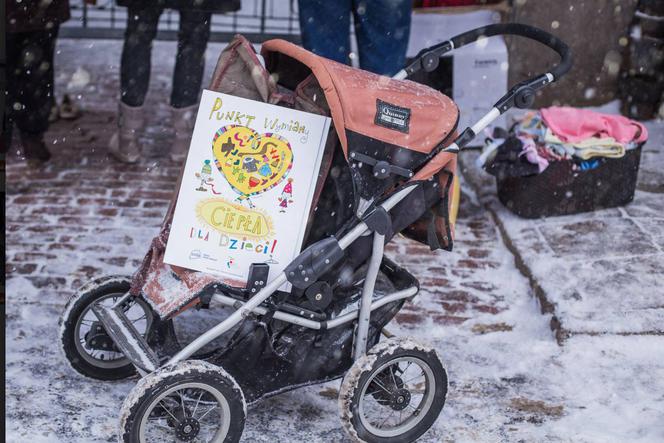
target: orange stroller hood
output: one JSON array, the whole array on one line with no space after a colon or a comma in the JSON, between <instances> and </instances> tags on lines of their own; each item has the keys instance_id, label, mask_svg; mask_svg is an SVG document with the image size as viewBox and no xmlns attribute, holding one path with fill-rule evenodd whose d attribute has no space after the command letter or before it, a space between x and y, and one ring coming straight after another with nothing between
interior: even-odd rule
<instances>
[{"instance_id":1,"label":"orange stroller hood","mask_svg":"<svg viewBox=\"0 0 664 443\"><path fill-rule=\"evenodd\" d=\"M282 58L286 56L307 66L311 71L324 92L344 153L348 156L348 139L345 131L349 130L380 141L425 154L429 153L455 130L458 119L458 108L452 100L440 92L421 84L406 80L397 80L350 67L318 56L292 43L282 40L271 40L264 43L261 52L266 61L267 70L272 73L279 72ZM377 107L380 102L408 110L408 120L405 128L395 129L377 124Z\"/></svg>"}]
</instances>

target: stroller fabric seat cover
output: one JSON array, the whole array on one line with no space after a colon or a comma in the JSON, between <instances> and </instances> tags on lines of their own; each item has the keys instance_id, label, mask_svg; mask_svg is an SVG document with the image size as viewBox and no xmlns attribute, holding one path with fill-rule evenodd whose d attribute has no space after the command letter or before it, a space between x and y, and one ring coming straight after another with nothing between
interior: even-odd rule
<instances>
[{"instance_id":1,"label":"stroller fabric seat cover","mask_svg":"<svg viewBox=\"0 0 664 443\"><path fill-rule=\"evenodd\" d=\"M344 129L359 133L377 140L421 153L428 154L455 130L458 119L458 108L451 99L438 91L421 84L406 80L397 80L358 69L318 56L292 43L282 40L269 40L262 45L262 53L268 67L272 58L279 54L283 54L296 60L309 67L325 94L333 121L344 152L348 153L348 141Z\"/></svg>"}]
</instances>

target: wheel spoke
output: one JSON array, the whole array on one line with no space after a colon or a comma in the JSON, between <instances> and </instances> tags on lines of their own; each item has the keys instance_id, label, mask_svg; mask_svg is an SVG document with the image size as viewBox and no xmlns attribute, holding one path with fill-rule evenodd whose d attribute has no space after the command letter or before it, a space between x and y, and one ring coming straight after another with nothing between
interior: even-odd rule
<instances>
[{"instance_id":1,"label":"wheel spoke","mask_svg":"<svg viewBox=\"0 0 664 443\"><path fill-rule=\"evenodd\" d=\"M401 373L401 374L405 374L408 370L412 364L414 362L410 361L409 361L406 367Z\"/></svg>"},{"instance_id":2,"label":"wheel spoke","mask_svg":"<svg viewBox=\"0 0 664 443\"><path fill-rule=\"evenodd\" d=\"M404 382L404 386L405 385L410 382L420 377L425 376L424 370L420 368L420 374L417 374L419 375L413 377L407 381Z\"/></svg>"},{"instance_id":3,"label":"wheel spoke","mask_svg":"<svg viewBox=\"0 0 664 443\"><path fill-rule=\"evenodd\" d=\"M160 402L158 404L174 419L177 423L181 423L180 422L171 412L163 403L162 401L158 401Z\"/></svg>"},{"instance_id":4,"label":"wheel spoke","mask_svg":"<svg viewBox=\"0 0 664 443\"><path fill-rule=\"evenodd\" d=\"M419 412L419 407L416 407L411 404L408 404L407 407L412 409L417 412L418 410Z\"/></svg>"},{"instance_id":5,"label":"wheel spoke","mask_svg":"<svg viewBox=\"0 0 664 443\"><path fill-rule=\"evenodd\" d=\"M379 426L379 428L382 428L383 426L387 421L393 415L395 411L393 409L385 418L381 423Z\"/></svg>"},{"instance_id":6,"label":"wheel spoke","mask_svg":"<svg viewBox=\"0 0 664 443\"><path fill-rule=\"evenodd\" d=\"M375 378L371 381L374 383L375 383L382 389L389 394L392 394L392 391L391 391L384 386Z\"/></svg>"},{"instance_id":7,"label":"wheel spoke","mask_svg":"<svg viewBox=\"0 0 664 443\"><path fill-rule=\"evenodd\" d=\"M187 418L186 407L185 409L184 401L181 391L178 390L177 392L180 399L180 403L182 407L183 415L184 418Z\"/></svg>"},{"instance_id":8,"label":"wheel spoke","mask_svg":"<svg viewBox=\"0 0 664 443\"><path fill-rule=\"evenodd\" d=\"M389 371L392 377L393 385L396 388L394 389L398 389L398 384L397 384L394 372L394 371L390 366ZM398 369L398 365L397 363L397 367Z\"/></svg>"},{"instance_id":9,"label":"wheel spoke","mask_svg":"<svg viewBox=\"0 0 664 443\"><path fill-rule=\"evenodd\" d=\"M203 390L201 390L198 398L195 405L191 415L193 417L195 417L195 414L198 406L203 394Z\"/></svg>"},{"instance_id":10,"label":"wheel spoke","mask_svg":"<svg viewBox=\"0 0 664 443\"><path fill-rule=\"evenodd\" d=\"M135 319L131 319L129 320L133 323L135 323L141 320L147 320L147 314L144 313L143 315Z\"/></svg>"},{"instance_id":11,"label":"wheel spoke","mask_svg":"<svg viewBox=\"0 0 664 443\"><path fill-rule=\"evenodd\" d=\"M215 406L207 410L203 415L196 419L199 421L201 421L207 414L213 410L217 409L218 405L215 405Z\"/></svg>"},{"instance_id":12,"label":"wheel spoke","mask_svg":"<svg viewBox=\"0 0 664 443\"><path fill-rule=\"evenodd\" d=\"M426 390L422 389L408 389L411 394L422 394L422 395L426 393Z\"/></svg>"},{"instance_id":13,"label":"wheel spoke","mask_svg":"<svg viewBox=\"0 0 664 443\"><path fill-rule=\"evenodd\" d=\"M168 424L164 424L162 420L163 420L163 417L154 417L150 418L149 416L148 421L153 424L168 430L168 431L172 431L172 427L168 426Z\"/></svg>"}]
</instances>

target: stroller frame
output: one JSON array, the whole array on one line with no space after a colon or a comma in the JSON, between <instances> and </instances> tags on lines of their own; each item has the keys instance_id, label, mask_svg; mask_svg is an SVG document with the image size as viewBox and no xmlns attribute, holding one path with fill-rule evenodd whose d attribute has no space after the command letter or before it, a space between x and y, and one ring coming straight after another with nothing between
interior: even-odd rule
<instances>
[{"instance_id":1,"label":"stroller frame","mask_svg":"<svg viewBox=\"0 0 664 443\"><path fill-rule=\"evenodd\" d=\"M251 272L247 288L254 288L248 298L237 297L233 292L212 294L210 299L235 310L232 314L174 353L168 352L160 359L144 337L128 320L122 310L123 305L133 296L129 291L112 304L104 306L101 302L94 302L90 308L97 317L116 346L143 377L169 366L173 366L190 358L212 341L253 315L265 316L313 330L327 330L358 321L352 336L351 358L355 363L368 353L368 339L372 313L385 305L414 297L420 291L417 281L405 271L400 270L410 278L392 292L376 299L375 288L383 260L385 240L391 225L390 210L427 181L407 179L389 195L378 200L360 199L356 215L357 223L339 238L332 236L313 243L299 254L283 271L267 282L253 281ZM476 41L480 38L508 34L525 37L540 42L558 53L562 61L550 71L526 80L516 85L497 101L490 111L470 127L465 128L453 142L447 145L442 141L427 156L427 161L434 162L442 155L456 155L492 122L512 107L527 108L532 106L537 90L559 79L572 67L571 51L564 42L542 30L521 24L495 24L472 30L420 52L412 63L392 77L401 80L420 70L430 72L436 69L442 55L454 49ZM370 235L373 237L371 254L367 261L368 265L359 298L359 308L319 322L307 309L280 309L283 304L263 304L285 284L289 283L298 289L305 289L336 265L344 255L344 251L357 240ZM445 393L447 381L445 374ZM399 167L389 172L394 173Z\"/></svg>"},{"instance_id":2,"label":"stroller frame","mask_svg":"<svg viewBox=\"0 0 664 443\"><path fill-rule=\"evenodd\" d=\"M414 286L385 296L379 300L373 301L374 288L383 257L384 243L384 235L370 229L366 222L361 222L337 242L339 247L343 251L354 241L365 234L373 232L373 247L366 278L363 285L360 309L345 314L327 322L319 322L284 312L276 311L274 317L280 320L313 329L333 328L357 319L358 323L354 346L354 358L357 359L365 353L371 311L391 302L412 297L418 292L418 288ZM265 310L258 306L274 293L279 287L288 282L287 271L281 273L269 283L246 303L237 305L237 301L231 297L219 295L213 297L221 303L235 307L236 311L229 317L205 333L188 345L169 360L167 364L173 364L188 358L201 348L237 324L250 312L264 314ZM411 187L400 191L391 197L380 206L387 212L415 188ZM306 254L313 248L308 248L301 254Z\"/></svg>"},{"instance_id":3,"label":"stroller frame","mask_svg":"<svg viewBox=\"0 0 664 443\"><path fill-rule=\"evenodd\" d=\"M96 304L91 308L106 327L109 335L142 375L147 375L162 366L171 365L187 359L209 343L235 326L250 314L265 315L268 309L260 306L284 284L289 282L288 275L290 267L317 251L316 242L300 254L285 271L276 276L246 302L226 295L214 294L212 299L224 305L235 309L234 313L201 335L182 349L165 363L161 364L144 339L130 324L122 321L122 313L118 311L131 295L127 293L112 305L107 307ZM331 329L358 319L358 325L354 342L353 360L356 360L365 354L371 312L389 303L414 297L420 289L415 285L386 295L377 300L373 300L374 289L383 257L385 235L369 227L366 221L360 221L350 232L335 242L341 252L360 237L373 234L372 250L366 276L364 280L359 308L328 321L318 321L279 310L274 311L274 319L316 330ZM417 185L413 184L396 192L378 206L387 212L415 189ZM127 340L129 335L134 340ZM132 341L139 346L132 345ZM328 265L335 264L330 261Z\"/></svg>"}]
</instances>

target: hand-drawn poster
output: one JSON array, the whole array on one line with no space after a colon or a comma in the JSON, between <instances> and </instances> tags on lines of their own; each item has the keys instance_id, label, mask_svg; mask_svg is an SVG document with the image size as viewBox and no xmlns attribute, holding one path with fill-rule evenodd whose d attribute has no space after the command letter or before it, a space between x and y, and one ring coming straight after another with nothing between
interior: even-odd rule
<instances>
[{"instance_id":1,"label":"hand-drawn poster","mask_svg":"<svg viewBox=\"0 0 664 443\"><path fill-rule=\"evenodd\" d=\"M164 260L167 264L246 281L251 263L266 263L270 265L270 278L274 277L300 252L330 121L326 117L205 90L202 97L182 180Z\"/></svg>"}]
</instances>

